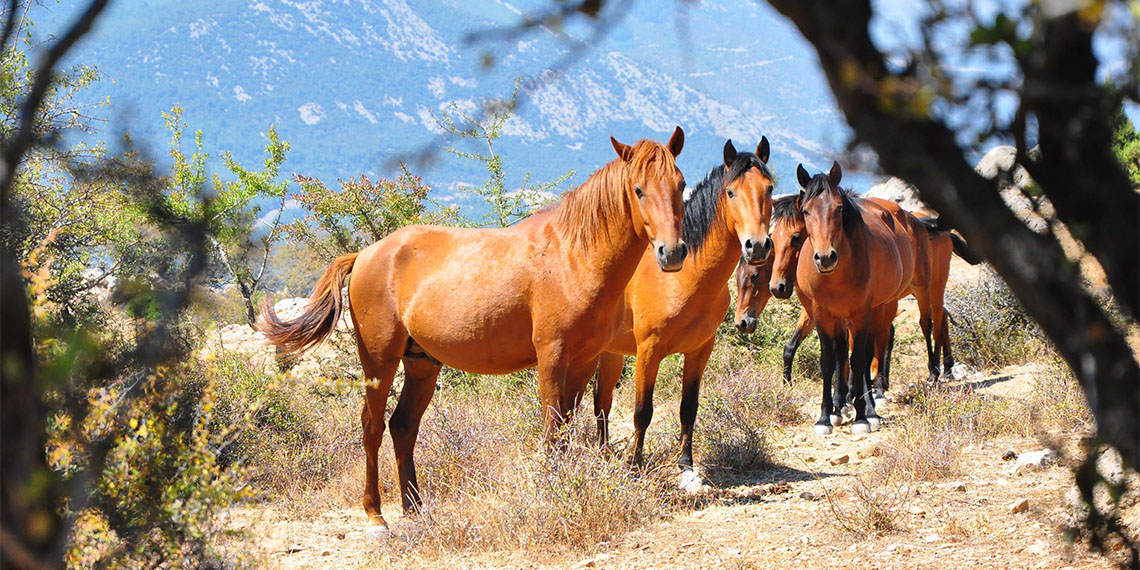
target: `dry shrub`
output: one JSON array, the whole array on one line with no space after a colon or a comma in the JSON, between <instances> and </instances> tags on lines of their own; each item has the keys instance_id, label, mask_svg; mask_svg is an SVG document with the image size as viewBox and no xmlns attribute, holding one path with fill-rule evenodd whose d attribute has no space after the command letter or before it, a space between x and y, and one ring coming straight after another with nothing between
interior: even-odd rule
<instances>
[{"instance_id":1,"label":"dry shrub","mask_svg":"<svg viewBox=\"0 0 1140 570\"><path fill-rule=\"evenodd\" d=\"M853 481L844 489L826 494L832 516L828 519L838 530L857 538L882 535L902 530L901 519L910 500L912 487L909 481L896 478L879 478L873 474L868 477L855 476Z\"/></svg>"},{"instance_id":2,"label":"dry shrub","mask_svg":"<svg viewBox=\"0 0 1140 570\"><path fill-rule=\"evenodd\" d=\"M537 402L517 396L501 399L482 396L458 395L444 398L425 415L417 459L426 500L419 514L396 528L390 543L396 556L436 556L459 551L483 551L551 546L585 548L606 541L673 510L675 464L651 454L642 470L629 467L622 456L601 449L593 442L591 414L581 414L566 426L559 449L545 450L540 442Z\"/></svg>"},{"instance_id":3,"label":"dry shrub","mask_svg":"<svg viewBox=\"0 0 1140 570\"><path fill-rule=\"evenodd\" d=\"M987 266L982 278L974 284L953 287L946 292L945 305L951 316L951 334L954 357L978 369L999 368L1007 365L1025 363L1042 355L1049 345L1045 336L995 271Z\"/></svg>"},{"instance_id":4,"label":"dry shrub","mask_svg":"<svg viewBox=\"0 0 1140 570\"><path fill-rule=\"evenodd\" d=\"M1033 421L1042 427L1052 427L1066 431L1093 426L1093 418L1077 379L1064 361L1054 354L1050 354L1049 358L1045 360L1044 370L1035 377L1035 386L1030 398L1029 405Z\"/></svg>"},{"instance_id":5,"label":"dry shrub","mask_svg":"<svg viewBox=\"0 0 1140 570\"><path fill-rule=\"evenodd\" d=\"M706 371L704 391L701 399L696 428L699 463L706 466L712 475L723 475L729 472L747 472L766 467L769 455L769 434L779 427L792 425L804 420L801 405L804 401L802 395L772 375L762 375L758 367L750 362L721 372L712 370Z\"/></svg>"},{"instance_id":6,"label":"dry shrub","mask_svg":"<svg viewBox=\"0 0 1140 570\"><path fill-rule=\"evenodd\" d=\"M217 382L219 399L218 414L222 422L231 422L250 413L253 427L224 452L225 461L240 461L256 467L255 483L259 490L284 501L295 514L313 513L326 505L326 486L350 465L360 462L361 427L359 423L362 389L356 382L312 379L305 381L265 373L251 368L241 354L222 351L205 366L205 374Z\"/></svg>"}]
</instances>

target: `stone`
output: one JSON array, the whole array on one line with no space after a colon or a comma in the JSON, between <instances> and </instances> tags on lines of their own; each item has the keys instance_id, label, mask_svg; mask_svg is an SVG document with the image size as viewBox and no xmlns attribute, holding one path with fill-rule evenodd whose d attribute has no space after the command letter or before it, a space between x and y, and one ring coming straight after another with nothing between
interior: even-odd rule
<instances>
[{"instance_id":1,"label":"stone","mask_svg":"<svg viewBox=\"0 0 1140 570\"><path fill-rule=\"evenodd\" d=\"M806 441L808 437L804 434L800 433L795 436L795 441L802 443Z\"/></svg>"},{"instance_id":2,"label":"stone","mask_svg":"<svg viewBox=\"0 0 1140 570\"><path fill-rule=\"evenodd\" d=\"M903 180L896 177L892 177L884 181L876 183L862 196L869 198L880 198L895 202L904 209L913 212L927 210L926 206L921 200L918 189Z\"/></svg>"},{"instance_id":3,"label":"stone","mask_svg":"<svg viewBox=\"0 0 1140 570\"><path fill-rule=\"evenodd\" d=\"M918 505L911 505L907 510L913 515L922 515L926 514L925 509Z\"/></svg>"},{"instance_id":4,"label":"stone","mask_svg":"<svg viewBox=\"0 0 1140 570\"><path fill-rule=\"evenodd\" d=\"M686 469L682 471L679 480L679 486L682 491L689 495L697 495L702 493L705 489L704 480L695 469Z\"/></svg>"},{"instance_id":5,"label":"stone","mask_svg":"<svg viewBox=\"0 0 1140 570\"><path fill-rule=\"evenodd\" d=\"M364 534L364 538L369 541L379 541L388 537L390 533L388 526L384 525L372 525L365 529Z\"/></svg>"},{"instance_id":6,"label":"stone","mask_svg":"<svg viewBox=\"0 0 1140 570\"><path fill-rule=\"evenodd\" d=\"M1015 459L1019 456L1012 450L1008 450L1000 457L1004 461L1010 461Z\"/></svg>"},{"instance_id":7,"label":"stone","mask_svg":"<svg viewBox=\"0 0 1140 570\"><path fill-rule=\"evenodd\" d=\"M929 534L923 538L924 542L929 543L937 542L941 539L940 535L936 534Z\"/></svg>"},{"instance_id":8,"label":"stone","mask_svg":"<svg viewBox=\"0 0 1140 570\"><path fill-rule=\"evenodd\" d=\"M1044 540L1037 540L1031 545L1026 549L1029 553L1037 555L1045 554L1048 550L1048 542Z\"/></svg>"},{"instance_id":9,"label":"stone","mask_svg":"<svg viewBox=\"0 0 1140 570\"><path fill-rule=\"evenodd\" d=\"M1021 498L1011 503L1009 510L1010 514L1018 514L1023 513L1027 511L1029 507L1029 500L1025 498Z\"/></svg>"},{"instance_id":10,"label":"stone","mask_svg":"<svg viewBox=\"0 0 1140 570\"><path fill-rule=\"evenodd\" d=\"M856 454L858 458L862 459L866 459L874 455L874 448L864 448L859 450L858 450Z\"/></svg>"},{"instance_id":11,"label":"stone","mask_svg":"<svg viewBox=\"0 0 1140 570\"><path fill-rule=\"evenodd\" d=\"M800 494L800 498L809 501L816 501L820 498L813 493L809 491L805 491Z\"/></svg>"},{"instance_id":12,"label":"stone","mask_svg":"<svg viewBox=\"0 0 1140 570\"><path fill-rule=\"evenodd\" d=\"M1055 450L1047 448L1039 451L1023 453L1017 456L1017 460L1014 469L1018 473L1022 473L1028 470L1040 469L1054 464L1058 461L1059 453Z\"/></svg>"},{"instance_id":13,"label":"stone","mask_svg":"<svg viewBox=\"0 0 1140 570\"><path fill-rule=\"evenodd\" d=\"M848 463L850 460L850 456L847 454L843 454L830 458L828 462L832 465L840 465Z\"/></svg>"},{"instance_id":14,"label":"stone","mask_svg":"<svg viewBox=\"0 0 1140 570\"><path fill-rule=\"evenodd\" d=\"M587 559L580 562L573 567L575 569L592 568L597 566L597 562L593 559Z\"/></svg>"}]
</instances>

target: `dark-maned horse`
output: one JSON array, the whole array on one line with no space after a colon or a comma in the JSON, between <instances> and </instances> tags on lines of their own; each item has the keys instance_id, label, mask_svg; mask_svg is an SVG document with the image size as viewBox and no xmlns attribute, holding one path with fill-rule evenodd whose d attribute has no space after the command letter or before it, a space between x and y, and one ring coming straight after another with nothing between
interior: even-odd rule
<instances>
[{"instance_id":1,"label":"dark-maned horse","mask_svg":"<svg viewBox=\"0 0 1140 570\"><path fill-rule=\"evenodd\" d=\"M855 411L852 433L867 433L878 428L879 420L869 395L870 369L876 333L889 329L897 310L898 301L911 286L915 265L913 229L899 222L891 212L874 203L857 199L839 188L842 172L837 162L828 174L810 176L801 164L796 171L802 190L797 199L797 205L803 215L807 241L798 262L795 288L802 304L815 320L820 343L820 363L823 374L823 391L821 399L821 415L815 427L817 434L832 433L832 416L836 414L831 387L833 381L842 382L842 365L850 337L850 378Z\"/></svg>"},{"instance_id":2,"label":"dark-maned horse","mask_svg":"<svg viewBox=\"0 0 1140 570\"><path fill-rule=\"evenodd\" d=\"M678 126L667 145L643 139L631 147L610 138L618 156L555 205L508 228L488 229L423 226L404 227L358 253L339 257L319 280L302 316L284 323L266 306L258 326L271 342L291 353L319 344L333 331L342 309L341 287L351 272L348 293L360 360L367 383L362 419L366 469L363 506L375 524L383 525L377 467L389 391L398 367L403 362L405 381L390 422L404 511L421 504L412 454L422 417L434 392L441 365L482 374L501 374L537 366L544 435L548 442L597 367L598 357L623 319L623 292L649 245L655 271L678 271L687 253L681 235L683 177L674 160L683 148L684 134Z\"/></svg>"},{"instance_id":3,"label":"dark-maned horse","mask_svg":"<svg viewBox=\"0 0 1140 570\"><path fill-rule=\"evenodd\" d=\"M653 392L660 361L669 354L684 353L680 418L682 439L679 465L692 467L692 435L696 414L700 380L714 345L716 331L727 312L731 299L725 283L742 257L754 265L766 262L772 249L768 229L771 213L773 178L768 168L769 143L764 137L754 153L738 153L729 140L723 148L723 165L718 165L696 186L684 206L683 237L694 253L681 271L667 275L652 268L652 256L647 252L625 292L626 309L623 324L601 358L594 402L602 444L608 440L607 421L612 403L612 394L621 374L624 355L636 355L636 381L634 463L641 463L645 432L653 415Z\"/></svg>"}]
</instances>

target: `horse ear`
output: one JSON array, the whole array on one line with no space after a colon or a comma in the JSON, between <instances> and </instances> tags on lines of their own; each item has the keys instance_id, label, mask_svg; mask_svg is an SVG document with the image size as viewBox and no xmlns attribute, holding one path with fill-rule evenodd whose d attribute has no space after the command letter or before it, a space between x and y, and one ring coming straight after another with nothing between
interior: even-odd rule
<instances>
[{"instance_id":1,"label":"horse ear","mask_svg":"<svg viewBox=\"0 0 1140 570\"><path fill-rule=\"evenodd\" d=\"M682 151L684 144L684 133L680 126L676 126L675 130L668 143L667 147L674 157L678 156Z\"/></svg>"},{"instance_id":2,"label":"horse ear","mask_svg":"<svg viewBox=\"0 0 1140 570\"><path fill-rule=\"evenodd\" d=\"M841 168L837 161L835 161L828 175L830 184L833 187L838 188L842 175Z\"/></svg>"},{"instance_id":3,"label":"horse ear","mask_svg":"<svg viewBox=\"0 0 1140 570\"><path fill-rule=\"evenodd\" d=\"M801 187L805 188L809 185L811 178L806 170L801 163L797 168L797 175L798 181Z\"/></svg>"},{"instance_id":4,"label":"horse ear","mask_svg":"<svg viewBox=\"0 0 1140 570\"><path fill-rule=\"evenodd\" d=\"M621 143L611 136L611 142L619 158L625 161L630 161L633 155L632 148L628 145Z\"/></svg>"},{"instance_id":5,"label":"horse ear","mask_svg":"<svg viewBox=\"0 0 1140 570\"><path fill-rule=\"evenodd\" d=\"M732 164L736 161L738 154L730 138L726 142L723 148L723 157L725 166L730 168Z\"/></svg>"},{"instance_id":6,"label":"horse ear","mask_svg":"<svg viewBox=\"0 0 1140 570\"><path fill-rule=\"evenodd\" d=\"M762 139L758 145L756 149L756 155L762 162L767 163L769 158L770 150L770 146L767 138L762 136Z\"/></svg>"}]
</instances>

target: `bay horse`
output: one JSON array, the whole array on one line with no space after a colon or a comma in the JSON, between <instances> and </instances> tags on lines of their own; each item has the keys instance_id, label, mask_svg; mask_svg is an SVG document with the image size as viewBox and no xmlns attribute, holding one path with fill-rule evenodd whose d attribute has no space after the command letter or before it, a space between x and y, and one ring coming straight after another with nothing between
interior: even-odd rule
<instances>
[{"instance_id":1,"label":"bay horse","mask_svg":"<svg viewBox=\"0 0 1140 570\"><path fill-rule=\"evenodd\" d=\"M842 172L836 161L828 174L809 175L801 164L797 169L797 179L803 189L797 197L797 207L803 215L806 241L797 264L796 290L802 305L815 321L820 343L820 362L823 378L821 415L814 428L817 434L831 434L832 416L836 414L831 387L833 381L845 384L842 371L850 337L850 380L854 401L855 416L851 430L853 434L868 433L878 428L880 422L866 387L870 385L870 362L879 333L888 330L897 310L898 300L910 289L917 260L912 229L899 221L892 213L876 203L858 199L839 188Z\"/></svg>"},{"instance_id":2,"label":"bay horse","mask_svg":"<svg viewBox=\"0 0 1140 570\"><path fill-rule=\"evenodd\" d=\"M373 524L387 526L382 515L377 463L390 387L402 361L406 378L390 423L403 508L407 513L422 504L412 457L421 419L432 397L441 365L479 374L503 374L536 366L543 417L543 436L548 443L595 370L599 357L623 319L623 292L643 256L652 257L655 271L680 271L688 250L681 237L683 177L674 160L684 146L684 133L678 126L666 145L644 139L630 146L610 138L617 157L557 203L508 228L480 229L420 225L404 227L359 252L338 257L319 280L301 317L282 323L267 302L257 327L270 341L288 352L303 351L323 341L333 331L343 307L341 291L348 274L349 307L366 384L365 401L361 416L366 466L363 505Z\"/></svg>"},{"instance_id":3,"label":"bay horse","mask_svg":"<svg viewBox=\"0 0 1140 570\"><path fill-rule=\"evenodd\" d=\"M938 219L923 213L915 213L921 235L915 241L916 250L925 250L915 258L920 262L925 259L925 268L916 268L915 281L909 293L914 295L918 303L920 315L920 323L927 346L929 382L935 381L944 373L948 374L954 365L950 346L948 321L949 317L943 306L944 295L949 274L951 254L958 256L971 265L980 263L981 259L962 238L939 223ZM772 234L774 245L770 287L770 293L778 298L789 298L794 288L796 268L804 234L803 218L795 207L795 196L782 196L773 203ZM783 375L785 383L790 382L794 356L800 344L815 326L808 310L803 308L793 333L786 345L783 356ZM877 346L872 368L875 372L875 400L880 402L889 386L890 354L893 346L894 330L892 325L884 347ZM875 198L868 198L901 218L911 214L892 201ZM738 297L748 297L751 283L739 282ZM938 366L941 355L942 369Z\"/></svg>"},{"instance_id":4,"label":"bay horse","mask_svg":"<svg viewBox=\"0 0 1140 570\"><path fill-rule=\"evenodd\" d=\"M772 296L768 287L773 266L772 262L757 266L750 264L742 257L737 266L734 277L737 292L734 319L735 328L740 332L750 334L755 331L759 316Z\"/></svg>"},{"instance_id":5,"label":"bay horse","mask_svg":"<svg viewBox=\"0 0 1140 570\"><path fill-rule=\"evenodd\" d=\"M687 469L692 466L692 435L697 409L700 380L714 345L716 331L731 304L727 283L741 257L751 264L766 263L771 251L771 240L768 234L774 179L767 165L770 147L764 136L753 153L737 152L730 139L723 147L723 164L714 167L696 187L684 205L683 238L693 252L692 258L680 272L665 274L652 268L651 253L647 251L625 291L625 319L602 356L595 391L595 411L601 444L608 443L608 422L613 393L622 373L623 355L636 355L633 463L642 464L645 433L653 416L653 393L661 359L676 352L684 355L680 413L682 442L678 464Z\"/></svg>"}]
</instances>

